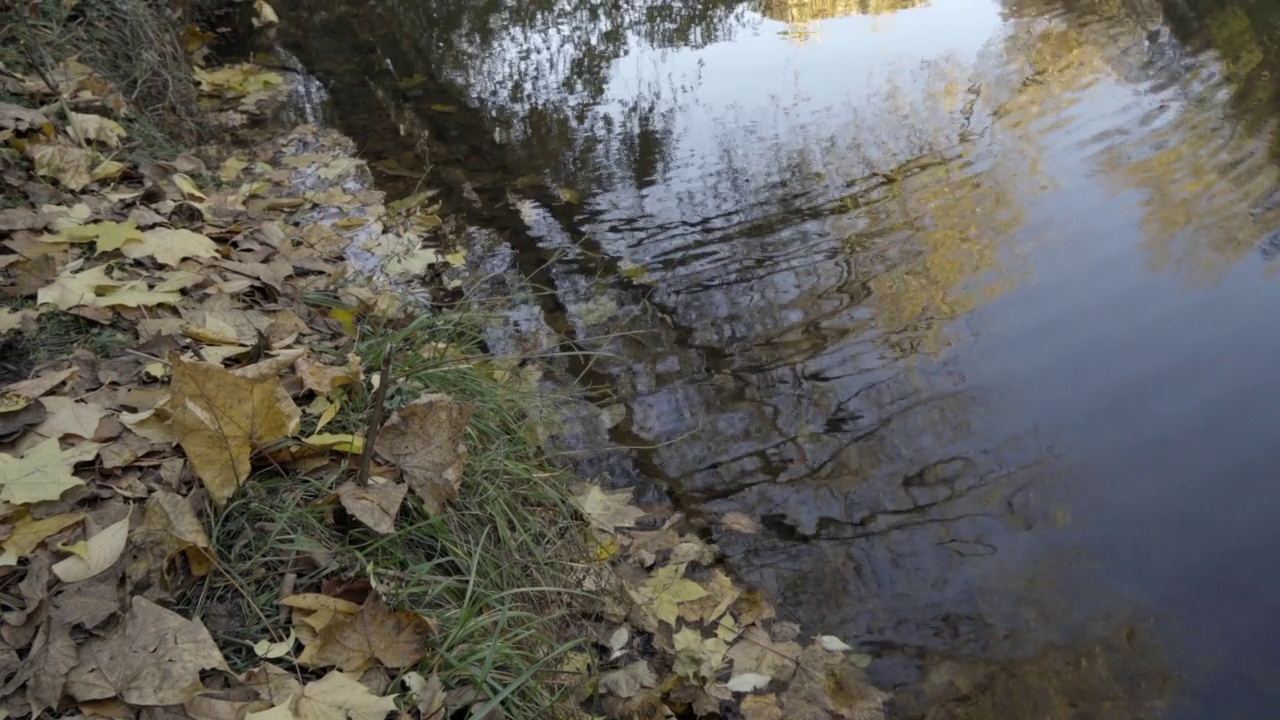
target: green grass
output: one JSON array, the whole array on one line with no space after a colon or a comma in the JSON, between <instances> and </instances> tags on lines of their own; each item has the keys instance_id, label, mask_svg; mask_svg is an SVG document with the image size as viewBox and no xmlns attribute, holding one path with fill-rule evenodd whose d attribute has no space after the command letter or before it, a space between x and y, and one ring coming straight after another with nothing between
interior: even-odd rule
<instances>
[{"instance_id":1,"label":"green grass","mask_svg":"<svg viewBox=\"0 0 1280 720\"><path fill-rule=\"evenodd\" d=\"M544 717L564 710L553 670L577 643L567 637L570 618L587 600L574 584L575 565L586 557L581 529L566 494L565 477L549 468L539 449L530 443L525 408L548 398L494 379L491 365L422 351L443 342L467 357L481 358L478 323L460 314L422 316L403 327L364 327L357 346L369 372L376 373L388 344L394 348L386 414L426 392L443 392L474 405L467 442L470 455L460 496L443 515L430 516L408 497L391 536L379 536L321 502L355 467L321 476L296 476L265 472L254 478L214 519L211 536L221 564L196 591L188 594L184 613L203 618L237 671L260 664L248 646L256 640L287 637L289 625L277 609L282 581L293 571L295 592L317 591L324 579L367 579L384 588L395 605L425 614L438 624L431 651L421 670L438 672L446 690L474 689L481 705L473 714L477 718L498 707L507 720ZM372 392L355 393L326 432L365 431Z\"/></svg>"}]
</instances>

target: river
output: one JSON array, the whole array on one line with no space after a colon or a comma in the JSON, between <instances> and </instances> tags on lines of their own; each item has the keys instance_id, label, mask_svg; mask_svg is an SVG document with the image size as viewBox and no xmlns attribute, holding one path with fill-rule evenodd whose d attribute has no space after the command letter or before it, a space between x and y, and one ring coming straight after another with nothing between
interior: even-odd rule
<instances>
[{"instance_id":1,"label":"river","mask_svg":"<svg viewBox=\"0 0 1280 720\"><path fill-rule=\"evenodd\" d=\"M1280 280L1278 88L1280 67L1280 6L1237 0L697 0L671 4L650 0L280 0L281 43L323 81L325 119L354 137L392 195L431 185L465 228L471 261L490 278L527 277L545 293L526 291L507 316L526 350L572 343L598 354L581 369L607 400L611 442L633 449L597 461L612 484L635 484L706 520L735 509L762 519L761 534L716 533L735 575L767 590L806 631L839 634L873 656L872 680L897 692L900 718L1193 718L1272 719L1280 706L1280 492L1269 478L1280 447Z\"/></svg>"}]
</instances>

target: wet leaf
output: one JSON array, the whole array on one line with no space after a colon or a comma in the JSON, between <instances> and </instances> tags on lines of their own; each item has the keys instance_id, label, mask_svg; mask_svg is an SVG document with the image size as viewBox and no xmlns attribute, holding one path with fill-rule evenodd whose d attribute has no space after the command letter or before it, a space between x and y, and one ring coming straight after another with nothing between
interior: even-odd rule
<instances>
[{"instance_id":1,"label":"wet leaf","mask_svg":"<svg viewBox=\"0 0 1280 720\"><path fill-rule=\"evenodd\" d=\"M188 620L141 597L134 596L127 617L108 635L89 639L81 648L80 662L67 677L66 692L79 701L117 697L130 704L141 706L160 706L181 704L204 690L200 677L200 671L213 669L230 672L220 652L205 627L196 620Z\"/></svg>"},{"instance_id":2,"label":"wet leaf","mask_svg":"<svg viewBox=\"0 0 1280 720\"><path fill-rule=\"evenodd\" d=\"M678 564L660 568L642 584L637 588L629 589L634 601L652 611L657 619L674 627L681 603L699 599L707 595L707 591L697 583L683 577L686 565Z\"/></svg>"},{"instance_id":3,"label":"wet leaf","mask_svg":"<svg viewBox=\"0 0 1280 720\"><path fill-rule=\"evenodd\" d=\"M776 695L768 694L764 695L750 695L744 698L739 705L739 709L743 716L744 720L782 720L783 714L781 709L778 705Z\"/></svg>"},{"instance_id":4,"label":"wet leaf","mask_svg":"<svg viewBox=\"0 0 1280 720\"><path fill-rule=\"evenodd\" d=\"M751 673L789 680L795 673L802 649L796 642L774 642L767 631L757 626L748 628L726 653L726 659L733 663L734 675Z\"/></svg>"},{"instance_id":5,"label":"wet leaf","mask_svg":"<svg viewBox=\"0 0 1280 720\"><path fill-rule=\"evenodd\" d=\"M195 68L195 75L200 84L201 90L208 93L215 93L227 96L239 96L260 91L269 87L281 85L284 78L278 73L266 71L252 64L243 63L210 70Z\"/></svg>"},{"instance_id":6,"label":"wet leaf","mask_svg":"<svg viewBox=\"0 0 1280 720\"><path fill-rule=\"evenodd\" d=\"M6 518L6 522L14 524L12 534L0 544L4 552L0 556L0 566L15 566L18 560L28 555L49 537L81 521L85 516L81 513L65 513L38 520L33 518L25 510L21 510L15 517Z\"/></svg>"},{"instance_id":7,"label":"wet leaf","mask_svg":"<svg viewBox=\"0 0 1280 720\"><path fill-rule=\"evenodd\" d=\"M396 710L394 696L376 696L366 687L350 676L340 671L333 671L320 680L311 683L306 686L296 704L296 717L300 720L383 720L387 714Z\"/></svg>"},{"instance_id":8,"label":"wet leaf","mask_svg":"<svg viewBox=\"0 0 1280 720\"><path fill-rule=\"evenodd\" d=\"M700 684L711 681L723 662L728 646L724 641L717 637L704 638L699 630L689 627L685 627L673 634L673 642L676 655L672 671L677 675Z\"/></svg>"},{"instance_id":9,"label":"wet leaf","mask_svg":"<svg viewBox=\"0 0 1280 720\"><path fill-rule=\"evenodd\" d=\"M753 518L745 513L737 512L729 512L721 517L721 525L728 531L749 535L758 533L760 529L759 523Z\"/></svg>"},{"instance_id":10,"label":"wet leaf","mask_svg":"<svg viewBox=\"0 0 1280 720\"><path fill-rule=\"evenodd\" d=\"M376 443L376 453L399 467L410 488L421 498L429 512L440 514L449 502L457 498L468 453L463 442L472 408L444 394L428 394L420 397L394 413L379 433Z\"/></svg>"},{"instance_id":11,"label":"wet leaf","mask_svg":"<svg viewBox=\"0 0 1280 720\"><path fill-rule=\"evenodd\" d=\"M52 570L62 581L70 583L86 580L104 571L113 565L122 555L128 540L130 517L125 518L104 528L87 540L87 554L83 556L74 554L53 565Z\"/></svg>"},{"instance_id":12,"label":"wet leaf","mask_svg":"<svg viewBox=\"0 0 1280 720\"><path fill-rule=\"evenodd\" d=\"M294 435L300 427L300 411L276 378L248 379L239 377L219 366L201 362L190 362L173 355L171 359L173 378L168 406L173 414L172 423L176 437L215 502L223 505L249 476L251 452L260 446Z\"/></svg>"},{"instance_id":13,"label":"wet leaf","mask_svg":"<svg viewBox=\"0 0 1280 720\"><path fill-rule=\"evenodd\" d=\"M184 229L154 228L143 233L140 239L125 243L119 250L128 258L154 257L158 262L176 268L184 258L210 258L218 256L217 244L204 235Z\"/></svg>"},{"instance_id":14,"label":"wet leaf","mask_svg":"<svg viewBox=\"0 0 1280 720\"><path fill-rule=\"evenodd\" d=\"M317 639L309 645L298 658L299 662L310 667L335 666L346 672L358 673L369 667L375 660L388 668L397 669L413 665L425 657L429 640L434 628L433 622L409 610L392 611L375 592L355 614L334 620L321 630Z\"/></svg>"},{"instance_id":15,"label":"wet leaf","mask_svg":"<svg viewBox=\"0 0 1280 720\"><path fill-rule=\"evenodd\" d=\"M83 485L83 481L72 474L74 463L80 454L74 451L61 451L57 438L49 438L24 453L19 459L0 453L0 501L16 504L25 504L57 499L68 489Z\"/></svg>"},{"instance_id":16,"label":"wet leaf","mask_svg":"<svg viewBox=\"0 0 1280 720\"><path fill-rule=\"evenodd\" d=\"M832 652L841 652L854 649L837 637L829 635L822 635L815 638L821 645L823 649Z\"/></svg>"},{"instance_id":17,"label":"wet leaf","mask_svg":"<svg viewBox=\"0 0 1280 720\"><path fill-rule=\"evenodd\" d=\"M29 145L26 149L27 156L33 161L37 174L55 179L69 190L79 191L92 182L91 172L97 164L97 153L88 149L56 143Z\"/></svg>"},{"instance_id":18,"label":"wet leaf","mask_svg":"<svg viewBox=\"0 0 1280 720\"><path fill-rule=\"evenodd\" d=\"M607 492L594 484L589 484L573 497L574 502L594 526L607 532L612 532L617 528L634 526L637 520L645 517L646 513L634 505L632 491L628 489Z\"/></svg>"},{"instance_id":19,"label":"wet leaf","mask_svg":"<svg viewBox=\"0 0 1280 720\"><path fill-rule=\"evenodd\" d=\"M405 485L394 483L371 484L367 486L361 486L351 482L345 482L337 490L338 498L344 508L355 518L376 532L386 535L395 532L394 522L399 509L408 489Z\"/></svg>"},{"instance_id":20,"label":"wet leaf","mask_svg":"<svg viewBox=\"0 0 1280 720\"><path fill-rule=\"evenodd\" d=\"M638 694L642 688L651 688L657 686L657 679L646 661L636 661L616 670L611 671L600 676L599 681L599 687L601 691L623 698L631 698Z\"/></svg>"}]
</instances>

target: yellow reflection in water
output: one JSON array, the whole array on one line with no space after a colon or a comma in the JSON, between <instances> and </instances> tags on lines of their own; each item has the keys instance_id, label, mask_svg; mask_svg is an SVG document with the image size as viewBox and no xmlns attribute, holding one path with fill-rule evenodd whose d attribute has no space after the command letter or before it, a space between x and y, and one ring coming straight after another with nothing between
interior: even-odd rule
<instances>
[{"instance_id":1,"label":"yellow reflection in water","mask_svg":"<svg viewBox=\"0 0 1280 720\"><path fill-rule=\"evenodd\" d=\"M762 14L771 19L787 23L788 27L784 34L800 43L816 37L819 21L853 15L881 15L930 4L928 0L765 0Z\"/></svg>"}]
</instances>

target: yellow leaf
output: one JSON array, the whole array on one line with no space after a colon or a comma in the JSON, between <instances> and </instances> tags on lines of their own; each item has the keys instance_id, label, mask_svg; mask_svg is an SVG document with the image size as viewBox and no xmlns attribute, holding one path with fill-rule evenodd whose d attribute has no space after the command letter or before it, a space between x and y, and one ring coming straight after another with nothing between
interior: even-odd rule
<instances>
[{"instance_id":1,"label":"yellow leaf","mask_svg":"<svg viewBox=\"0 0 1280 720\"><path fill-rule=\"evenodd\" d=\"M184 361L175 354L171 358L173 378L168 406L173 414L172 423L176 437L216 504L222 506L249 476L251 453L266 444L294 435L299 430L301 413L277 378L247 379L210 363Z\"/></svg>"},{"instance_id":2,"label":"yellow leaf","mask_svg":"<svg viewBox=\"0 0 1280 720\"><path fill-rule=\"evenodd\" d=\"M397 709L393 696L375 696L363 685L354 678L340 671L333 671L322 679L308 684L297 701L296 710L298 720L384 720L387 715Z\"/></svg>"},{"instance_id":3,"label":"yellow leaf","mask_svg":"<svg viewBox=\"0 0 1280 720\"><path fill-rule=\"evenodd\" d=\"M117 161L112 161L108 160L100 163L90 172L90 179L95 182L114 179L120 176L128 166L124 163Z\"/></svg>"},{"instance_id":4,"label":"yellow leaf","mask_svg":"<svg viewBox=\"0 0 1280 720\"><path fill-rule=\"evenodd\" d=\"M364 438L351 434L314 434L302 440L309 445L351 454L362 454L364 450Z\"/></svg>"},{"instance_id":5,"label":"yellow leaf","mask_svg":"<svg viewBox=\"0 0 1280 720\"><path fill-rule=\"evenodd\" d=\"M255 0L255 10L257 14L256 23L261 26L267 26L279 24L279 19L277 14L273 7L265 0Z\"/></svg>"},{"instance_id":6,"label":"yellow leaf","mask_svg":"<svg viewBox=\"0 0 1280 720\"><path fill-rule=\"evenodd\" d=\"M186 229L155 228L142 233L142 238L125 243L120 249L123 254L129 258L154 257L158 262L175 268L183 259L189 257L210 258L218 256L217 245L206 236Z\"/></svg>"},{"instance_id":7,"label":"yellow leaf","mask_svg":"<svg viewBox=\"0 0 1280 720\"><path fill-rule=\"evenodd\" d=\"M296 363L296 373L306 389L322 395L327 395L338 387L358 383L363 379L362 362L358 355L349 353L345 364L338 366L324 365L306 356L299 358Z\"/></svg>"},{"instance_id":8,"label":"yellow leaf","mask_svg":"<svg viewBox=\"0 0 1280 720\"><path fill-rule=\"evenodd\" d=\"M127 544L130 519L128 515L125 518L104 528L88 540L88 558L75 555L65 558L53 565L52 570L64 582L77 582L94 577L113 565L122 555Z\"/></svg>"},{"instance_id":9,"label":"yellow leaf","mask_svg":"<svg viewBox=\"0 0 1280 720\"><path fill-rule=\"evenodd\" d=\"M144 365L143 370L146 375L155 379L161 379L169 375L169 371L168 366L160 362L152 362Z\"/></svg>"},{"instance_id":10,"label":"yellow leaf","mask_svg":"<svg viewBox=\"0 0 1280 720\"><path fill-rule=\"evenodd\" d=\"M118 289L108 290L96 299L94 304L100 307L115 307L119 306L138 307L175 304L181 300L180 292L159 292L148 289L145 282L138 281L126 285Z\"/></svg>"},{"instance_id":11,"label":"yellow leaf","mask_svg":"<svg viewBox=\"0 0 1280 720\"><path fill-rule=\"evenodd\" d=\"M205 201L209 199L199 188L192 178L184 173L175 173L170 178L174 184L182 193L185 198L189 200Z\"/></svg>"},{"instance_id":12,"label":"yellow leaf","mask_svg":"<svg viewBox=\"0 0 1280 720\"><path fill-rule=\"evenodd\" d=\"M146 504L142 521L131 534L133 544L128 569L129 577L157 577L163 580L169 576L170 562L180 555L185 557L191 574L200 577L208 574L213 567L215 555L204 529L187 499L174 493L161 490L151 495Z\"/></svg>"},{"instance_id":13,"label":"yellow leaf","mask_svg":"<svg viewBox=\"0 0 1280 720\"><path fill-rule=\"evenodd\" d=\"M70 112L70 126L75 136L82 140L91 140L113 148L118 147L122 138L127 137L127 133L119 123L99 115Z\"/></svg>"},{"instance_id":14,"label":"yellow leaf","mask_svg":"<svg viewBox=\"0 0 1280 720\"><path fill-rule=\"evenodd\" d=\"M616 528L632 526L647 514L632 503L632 491L626 489L606 492L596 485L588 484L585 489L574 496L573 501L594 526L607 532L613 532Z\"/></svg>"},{"instance_id":15,"label":"yellow leaf","mask_svg":"<svg viewBox=\"0 0 1280 720\"><path fill-rule=\"evenodd\" d=\"M26 154L33 162L37 174L54 178L69 190L79 191L92 182L91 172L97 165L97 153L88 149L56 143L45 143L26 147Z\"/></svg>"},{"instance_id":16,"label":"yellow leaf","mask_svg":"<svg viewBox=\"0 0 1280 720\"><path fill-rule=\"evenodd\" d=\"M232 97L241 96L263 90L268 87L283 84L283 76L277 73L266 71L255 65L243 63L224 67L215 70L195 69L195 75L200 84L202 91Z\"/></svg>"},{"instance_id":17,"label":"yellow leaf","mask_svg":"<svg viewBox=\"0 0 1280 720\"><path fill-rule=\"evenodd\" d=\"M219 174L220 179L226 182L231 182L237 178L248 164L248 161L238 156L233 156L226 159L222 165Z\"/></svg>"},{"instance_id":18,"label":"yellow leaf","mask_svg":"<svg viewBox=\"0 0 1280 720\"><path fill-rule=\"evenodd\" d=\"M88 551L89 545L86 539L69 544L59 544L57 547L58 550L86 559L88 558Z\"/></svg>"},{"instance_id":19,"label":"yellow leaf","mask_svg":"<svg viewBox=\"0 0 1280 720\"><path fill-rule=\"evenodd\" d=\"M53 235L46 235L41 238L41 242L68 242L75 243L96 242L96 252L100 253L120 248L125 243L142 239L143 233L138 229L135 221L131 219L124 222L99 222L83 225L68 227Z\"/></svg>"},{"instance_id":20,"label":"yellow leaf","mask_svg":"<svg viewBox=\"0 0 1280 720\"><path fill-rule=\"evenodd\" d=\"M255 654L259 657L266 659L275 659L283 657L291 652L296 642L296 637L292 630L284 641L274 642L265 639L256 643L253 647Z\"/></svg>"},{"instance_id":21,"label":"yellow leaf","mask_svg":"<svg viewBox=\"0 0 1280 720\"><path fill-rule=\"evenodd\" d=\"M660 568L638 588L629 589L634 600L639 604L651 610L658 619L674 627L679 611L680 603L699 599L707 595L707 591L696 583L683 577L686 565L677 564Z\"/></svg>"},{"instance_id":22,"label":"yellow leaf","mask_svg":"<svg viewBox=\"0 0 1280 720\"><path fill-rule=\"evenodd\" d=\"M15 525L12 534L0 546L4 550L0 556L0 566L14 566L20 558L25 557L49 537L80 521L85 517L82 513L69 513L38 520L32 518L26 510L20 510L16 516L5 521Z\"/></svg>"},{"instance_id":23,"label":"yellow leaf","mask_svg":"<svg viewBox=\"0 0 1280 720\"><path fill-rule=\"evenodd\" d=\"M64 311L82 305L91 305L96 304L98 292L107 289L117 289L125 285L106 276L107 266L103 264L80 273L63 274L49 285L37 291L37 304L53 304Z\"/></svg>"},{"instance_id":24,"label":"yellow leaf","mask_svg":"<svg viewBox=\"0 0 1280 720\"><path fill-rule=\"evenodd\" d=\"M355 323L356 313L355 309L343 308L331 308L329 311L329 317L339 322L347 334L354 336L357 331Z\"/></svg>"},{"instance_id":25,"label":"yellow leaf","mask_svg":"<svg viewBox=\"0 0 1280 720\"><path fill-rule=\"evenodd\" d=\"M25 504L58 499L64 491L85 483L71 473L78 453L61 451L57 438L49 438L29 450L17 459L0 452L0 501L16 504Z\"/></svg>"}]
</instances>

